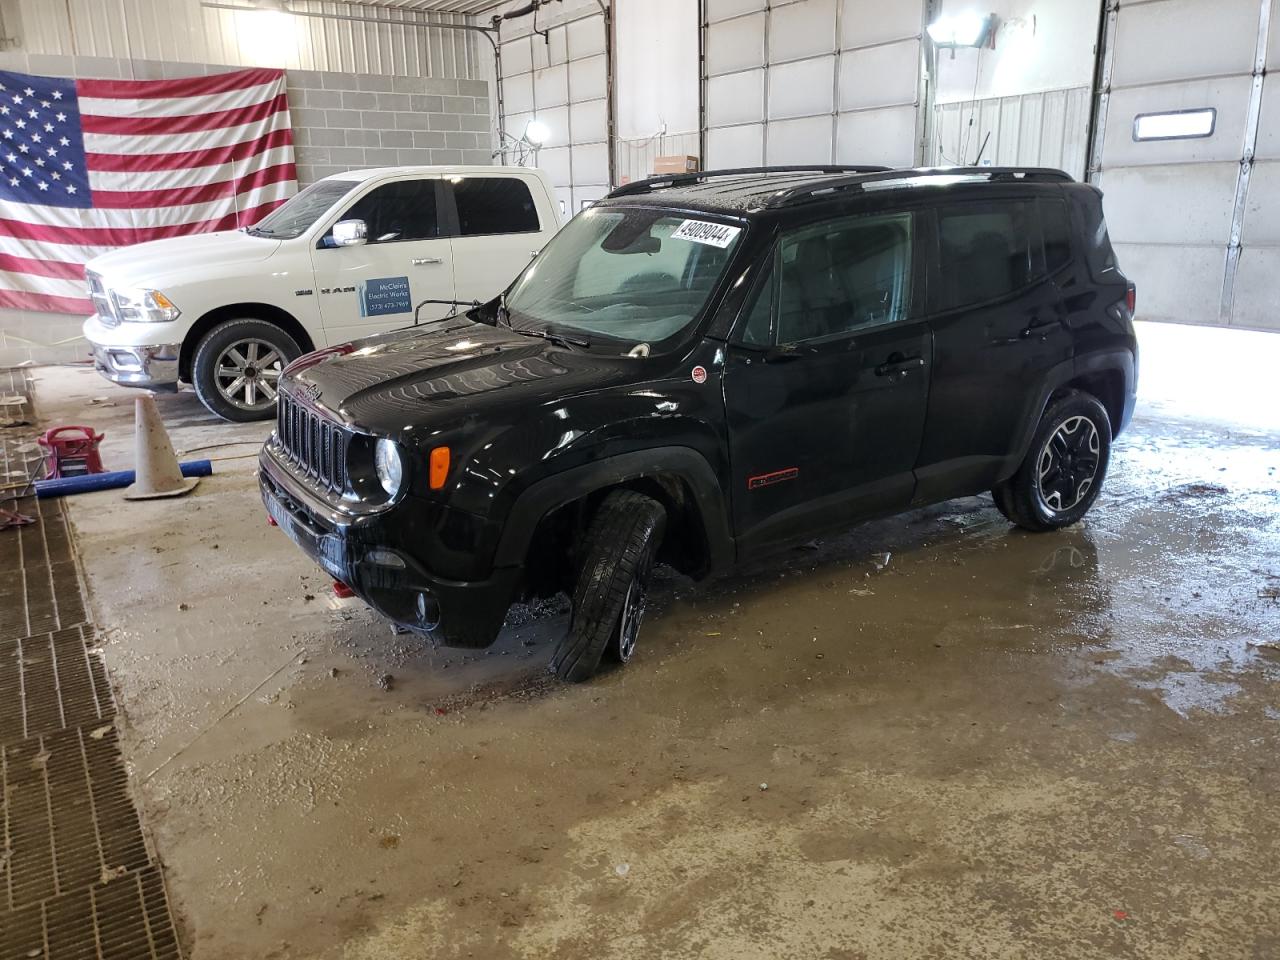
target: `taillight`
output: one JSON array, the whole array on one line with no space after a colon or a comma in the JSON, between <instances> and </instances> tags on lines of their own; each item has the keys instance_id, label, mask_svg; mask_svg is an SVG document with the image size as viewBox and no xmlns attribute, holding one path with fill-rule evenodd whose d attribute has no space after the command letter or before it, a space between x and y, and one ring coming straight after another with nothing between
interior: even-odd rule
<instances>
[{"instance_id":1,"label":"taillight","mask_svg":"<svg viewBox=\"0 0 1280 960\"><path fill-rule=\"evenodd\" d=\"M1127 308L1131 317L1136 316L1136 285L1130 284L1127 290L1126 299Z\"/></svg>"},{"instance_id":2,"label":"taillight","mask_svg":"<svg viewBox=\"0 0 1280 960\"><path fill-rule=\"evenodd\" d=\"M445 484L450 465L450 448L446 446L433 448L429 457L429 485L432 490L442 489Z\"/></svg>"}]
</instances>

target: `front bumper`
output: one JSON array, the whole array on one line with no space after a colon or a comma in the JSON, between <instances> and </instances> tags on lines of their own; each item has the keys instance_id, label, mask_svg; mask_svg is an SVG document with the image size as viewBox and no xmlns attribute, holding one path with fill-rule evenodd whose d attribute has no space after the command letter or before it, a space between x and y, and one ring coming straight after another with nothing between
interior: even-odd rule
<instances>
[{"instance_id":1,"label":"front bumper","mask_svg":"<svg viewBox=\"0 0 1280 960\"><path fill-rule=\"evenodd\" d=\"M388 619L419 632L428 633L448 646L476 648L490 646L498 635L523 575L520 567L494 569L487 580L462 582L442 578L429 572L419 560L402 549L389 546L380 529L383 523L393 523L383 515L344 517L309 492L305 485L280 465L265 445L259 457L259 488L269 516L287 536L331 576L349 586L355 594ZM413 504L401 504L398 509L411 509Z\"/></svg>"},{"instance_id":2,"label":"front bumper","mask_svg":"<svg viewBox=\"0 0 1280 960\"><path fill-rule=\"evenodd\" d=\"M157 388L176 387L179 380L179 368L180 344L170 344L135 346L121 346L101 344L90 341L95 369L107 379L119 385Z\"/></svg>"}]
</instances>

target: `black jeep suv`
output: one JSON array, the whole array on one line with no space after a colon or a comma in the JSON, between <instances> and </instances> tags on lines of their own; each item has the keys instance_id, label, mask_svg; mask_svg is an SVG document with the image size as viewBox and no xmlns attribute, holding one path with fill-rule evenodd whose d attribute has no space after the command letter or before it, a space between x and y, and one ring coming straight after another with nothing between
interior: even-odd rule
<instances>
[{"instance_id":1,"label":"black jeep suv","mask_svg":"<svg viewBox=\"0 0 1280 960\"><path fill-rule=\"evenodd\" d=\"M277 427L260 454L260 488L271 517L323 568L391 620L459 647L492 644L513 601L567 591L572 597L571 625L552 658L553 671L572 681L591 677L604 657L626 662L635 648L651 566L662 561L697 579L770 550L867 519L988 490L1010 521L1029 530L1049 531L1078 522L1101 492L1112 439L1128 424L1136 400L1137 348L1132 321L1135 292L1117 266L1104 223L1099 192L1058 171L988 168L898 170L838 167L723 171L659 178L624 186L573 219L498 299L456 315L302 357L282 376Z\"/></svg>"}]
</instances>

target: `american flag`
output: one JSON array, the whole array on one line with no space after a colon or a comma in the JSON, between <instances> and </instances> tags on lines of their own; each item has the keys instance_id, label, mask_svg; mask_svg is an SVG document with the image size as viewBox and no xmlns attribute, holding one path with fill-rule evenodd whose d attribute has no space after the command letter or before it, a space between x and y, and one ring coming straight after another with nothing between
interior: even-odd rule
<instances>
[{"instance_id":1,"label":"american flag","mask_svg":"<svg viewBox=\"0 0 1280 960\"><path fill-rule=\"evenodd\" d=\"M290 118L283 70L257 69L174 80L100 80L59 78L0 71L0 307L82 314L93 312L84 283L84 264L97 255L125 245L253 224L297 190Z\"/></svg>"}]
</instances>

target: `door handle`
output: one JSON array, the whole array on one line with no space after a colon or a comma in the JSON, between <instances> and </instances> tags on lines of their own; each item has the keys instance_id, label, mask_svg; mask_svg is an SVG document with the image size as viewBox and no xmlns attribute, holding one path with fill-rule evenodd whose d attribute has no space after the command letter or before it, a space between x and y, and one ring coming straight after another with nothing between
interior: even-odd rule
<instances>
[{"instance_id":1,"label":"door handle","mask_svg":"<svg viewBox=\"0 0 1280 960\"><path fill-rule=\"evenodd\" d=\"M443 263L443 259L439 257L429 257L427 258L415 258L411 260L412 265L424 265L439 264Z\"/></svg>"},{"instance_id":2,"label":"door handle","mask_svg":"<svg viewBox=\"0 0 1280 960\"><path fill-rule=\"evenodd\" d=\"M895 354L874 370L877 377L904 376L913 370L920 369L926 365L923 357L906 358L899 354Z\"/></svg>"}]
</instances>

